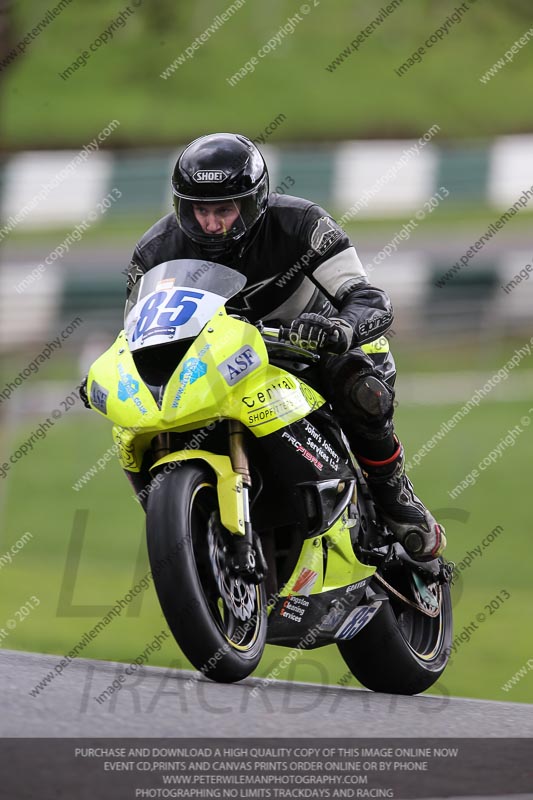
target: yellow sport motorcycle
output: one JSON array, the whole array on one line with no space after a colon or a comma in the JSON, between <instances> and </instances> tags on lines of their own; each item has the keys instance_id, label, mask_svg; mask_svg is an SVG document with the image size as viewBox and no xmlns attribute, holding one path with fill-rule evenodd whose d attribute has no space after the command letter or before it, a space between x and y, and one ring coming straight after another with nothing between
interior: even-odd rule
<instances>
[{"instance_id":1,"label":"yellow sport motorcycle","mask_svg":"<svg viewBox=\"0 0 533 800\"><path fill-rule=\"evenodd\" d=\"M180 648L196 668L214 681L231 682L244 678L258 666L266 642L305 650L335 643L351 671L364 686L376 691L416 695L437 681L448 661L452 636L451 567L441 559L422 564L412 560L379 519L365 480L329 404L320 394L317 373L319 356L283 341L283 329L268 328L228 314L224 305L244 288L246 277L228 267L198 260L172 260L149 270L135 286L125 308L125 328L112 346L91 366L86 387L91 407L114 423L113 434L123 469L145 486L138 494L146 510L148 551L153 579L164 616ZM362 347L368 351L387 344L383 340Z\"/></svg>"}]
</instances>

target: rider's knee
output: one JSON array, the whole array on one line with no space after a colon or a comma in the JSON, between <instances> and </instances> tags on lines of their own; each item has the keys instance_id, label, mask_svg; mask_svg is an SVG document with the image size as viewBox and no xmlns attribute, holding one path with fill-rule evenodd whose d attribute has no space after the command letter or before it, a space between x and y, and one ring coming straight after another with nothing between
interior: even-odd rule
<instances>
[{"instance_id":1,"label":"rider's knee","mask_svg":"<svg viewBox=\"0 0 533 800\"><path fill-rule=\"evenodd\" d=\"M391 418L394 410L394 390L376 375L368 374L363 376L357 375L346 387L345 397L352 413L363 416L377 422L379 420L385 421Z\"/></svg>"}]
</instances>

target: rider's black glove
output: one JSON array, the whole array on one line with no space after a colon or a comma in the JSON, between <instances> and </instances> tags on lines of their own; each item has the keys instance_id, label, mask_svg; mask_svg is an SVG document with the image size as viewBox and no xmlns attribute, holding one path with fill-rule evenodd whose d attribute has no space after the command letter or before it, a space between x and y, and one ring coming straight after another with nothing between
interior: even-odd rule
<instances>
[{"instance_id":1,"label":"rider's black glove","mask_svg":"<svg viewBox=\"0 0 533 800\"><path fill-rule=\"evenodd\" d=\"M312 351L326 351L331 353L342 354L348 351L352 345L353 335L353 329L346 321L336 318L328 318L316 313L303 313L291 323L289 331L289 341L293 344Z\"/></svg>"},{"instance_id":2,"label":"rider's black glove","mask_svg":"<svg viewBox=\"0 0 533 800\"><path fill-rule=\"evenodd\" d=\"M88 376L86 376L83 381L79 387L79 395L85 407L91 409L91 406L88 398L87 389Z\"/></svg>"}]
</instances>

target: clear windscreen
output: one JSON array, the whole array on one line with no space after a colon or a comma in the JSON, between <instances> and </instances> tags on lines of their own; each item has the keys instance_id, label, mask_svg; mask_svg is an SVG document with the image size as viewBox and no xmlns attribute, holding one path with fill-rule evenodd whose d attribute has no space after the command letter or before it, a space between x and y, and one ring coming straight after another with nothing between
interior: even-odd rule
<instances>
[{"instance_id":1,"label":"clear windscreen","mask_svg":"<svg viewBox=\"0 0 533 800\"><path fill-rule=\"evenodd\" d=\"M132 352L145 348L168 344L184 339L196 337L215 312L230 298L242 290L246 282L245 276L223 265L201 260L184 259L165 262L148 271L134 287L126 303L124 319L124 327L129 347Z\"/></svg>"}]
</instances>

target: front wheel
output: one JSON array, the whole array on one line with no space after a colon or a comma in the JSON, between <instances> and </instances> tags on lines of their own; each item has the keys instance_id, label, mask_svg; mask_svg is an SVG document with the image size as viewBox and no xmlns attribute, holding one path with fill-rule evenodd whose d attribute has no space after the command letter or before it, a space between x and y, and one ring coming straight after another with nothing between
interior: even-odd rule
<instances>
[{"instance_id":1,"label":"front wheel","mask_svg":"<svg viewBox=\"0 0 533 800\"><path fill-rule=\"evenodd\" d=\"M180 648L195 667L211 679L222 682L233 682L248 676L259 663L266 641L266 606L264 586L251 584L229 572L228 563L232 536L220 523L215 477L209 468L201 462L187 462L164 474L162 480L150 495L147 510L147 533L148 551L155 587L165 619Z\"/></svg>"},{"instance_id":2,"label":"front wheel","mask_svg":"<svg viewBox=\"0 0 533 800\"><path fill-rule=\"evenodd\" d=\"M394 591L387 590L388 600L366 626L352 639L338 644L341 655L354 675L365 687L374 691L410 695L418 694L433 685L443 672L448 662L452 637L452 606L449 584L433 584L432 589L438 604L438 613L434 616L429 616L413 606L405 603ZM408 592L407 581L401 581L402 592ZM382 593L384 586L376 582L374 588Z\"/></svg>"}]
</instances>

